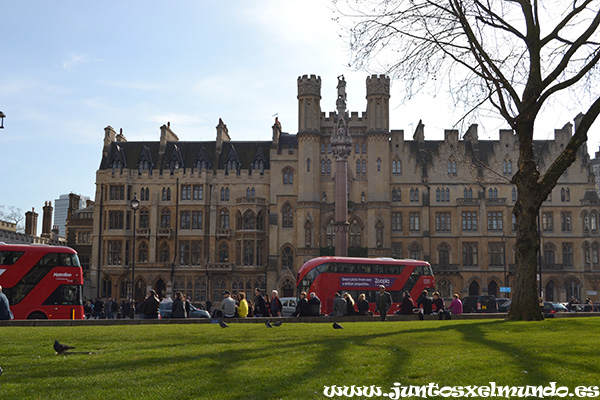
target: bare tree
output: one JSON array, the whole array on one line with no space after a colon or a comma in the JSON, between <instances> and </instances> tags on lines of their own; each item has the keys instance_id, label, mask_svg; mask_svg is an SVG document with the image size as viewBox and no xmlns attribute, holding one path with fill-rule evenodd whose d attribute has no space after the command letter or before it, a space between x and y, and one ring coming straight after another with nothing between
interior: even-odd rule
<instances>
[{"instance_id":1,"label":"bare tree","mask_svg":"<svg viewBox=\"0 0 600 400\"><path fill-rule=\"evenodd\" d=\"M16 226L18 232L23 232L24 230L22 223L24 219L24 214L21 209L14 206L8 206L0 205L0 219L5 220L3 221L14 223Z\"/></svg>"},{"instance_id":2,"label":"bare tree","mask_svg":"<svg viewBox=\"0 0 600 400\"><path fill-rule=\"evenodd\" d=\"M358 68L366 68L376 60L389 74L402 80L408 97L425 88L437 89L447 84L456 102L465 106L465 114L494 109L516 133L519 149L518 169L512 180L518 190L518 198L514 210L517 222L516 269L514 295L508 319L538 320L543 318L538 305L536 276L539 239L536 221L541 205L555 186L560 176L575 160L578 149L586 142L588 130L600 112L600 98L593 84L599 72L600 46L600 2L596 0L547 1L529 0L420 0L348 1L334 0L343 23L349 21L350 47L353 55L352 64ZM559 96L577 104L584 113L577 121L575 132L562 152L543 173L539 170L534 154L533 137L535 124L541 113Z\"/></svg>"}]
</instances>

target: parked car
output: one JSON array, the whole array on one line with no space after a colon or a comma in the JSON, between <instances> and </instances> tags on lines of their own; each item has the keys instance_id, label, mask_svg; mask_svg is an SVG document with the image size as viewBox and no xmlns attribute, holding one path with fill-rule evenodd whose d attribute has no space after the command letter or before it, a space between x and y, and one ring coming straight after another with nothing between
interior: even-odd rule
<instances>
[{"instance_id":1,"label":"parked car","mask_svg":"<svg viewBox=\"0 0 600 400\"><path fill-rule=\"evenodd\" d=\"M282 316L284 317L288 317L292 315L295 312L297 303L297 299L294 297L283 297L285 298L280 298L282 305L283 310L282 311Z\"/></svg>"},{"instance_id":2,"label":"parked car","mask_svg":"<svg viewBox=\"0 0 600 400\"><path fill-rule=\"evenodd\" d=\"M496 298L497 304L498 312L508 312L510 308L512 301L511 299L503 298L498 298L497 300Z\"/></svg>"},{"instance_id":3,"label":"parked car","mask_svg":"<svg viewBox=\"0 0 600 400\"><path fill-rule=\"evenodd\" d=\"M496 297L492 295L483 295L479 296L467 296L462 299L464 313L493 313L498 312L498 307L496 301Z\"/></svg>"},{"instance_id":4,"label":"parked car","mask_svg":"<svg viewBox=\"0 0 600 400\"><path fill-rule=\"evenodd\" d=\"M552 318L556 312L568 312L568 309L563 305L559 303L557 303L545 301L543 304L544 308L544 314L546 318Z\"/></svg>"},{"instance_id":5,"label":"parked car","mask_svg":"<svg viewBox=\"0 0 600 400\"><path fill-rule=\"evenodd\" d=\"M172 307L173 303L172 301L163 301L160 305L159 312L161 318L169 318L172 311ZM189 318L210 318L210 314L207 311L199 309L194 306L190 304L190 309Z\"/></svg>"}]
</instances>

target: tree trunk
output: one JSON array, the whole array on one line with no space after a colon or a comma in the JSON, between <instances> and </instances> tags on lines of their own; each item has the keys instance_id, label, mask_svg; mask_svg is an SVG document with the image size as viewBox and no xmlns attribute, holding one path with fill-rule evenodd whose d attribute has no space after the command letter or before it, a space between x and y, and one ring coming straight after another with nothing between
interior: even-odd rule
<instances>
[{"instance_id":1,"label":"tree trunk","mask_svg":"<svg viewBox=\"0 0 600 400\"><path fill-rule=\"evenodd\" d=\"M539 212L539 206L537 206L530 200L525 199L521 216L517 216L516 266L515 270L514 289L511 306L507 319L514 320L543 320L543 315L539 307L538 286L537 280L538 262L539 236L537 226L537 216Z\"/></svg>"},{"instance_id":2,"label":"tree trunk","mask_svg":"<svg viewBox=\"0 0 600 400\"><path fill-rule=\"evenodd\" d=\"M538 181L539 174L533 152L532 140L533 134L533 120L523 123L517 127L517 136L519 140L519 165L518 172L513 178L518 190L518 198L513 211L516 217L517 225L514 290L511 307L507 316L508 320L524 320L535 321L544 319L539 304L537 277L538 265L539 236L537 221L540 208L544 199L540 195L540 185Z\"/></svg>"}]
</instances>

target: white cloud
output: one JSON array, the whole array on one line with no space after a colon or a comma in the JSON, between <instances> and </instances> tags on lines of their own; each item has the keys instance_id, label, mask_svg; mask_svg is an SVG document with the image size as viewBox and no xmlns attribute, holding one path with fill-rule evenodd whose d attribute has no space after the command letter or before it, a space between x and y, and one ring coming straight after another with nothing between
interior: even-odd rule
<instances>
[{"instance_id":1,"label":"white cloud","mask_svg":"<svg viewBox=\"0 0 600 400\"><path fill-rule=\"evenodd\" d=\"M157 84L148 82L140 81L129 81L107 80L102 80L97 82L100 85L116 88L131 89L146 91L163 90L165 89L165 87Z\"/></svg>"},{"instance_id":2,"label":"white cloud","mask_svg":"<svg viewBox=\"0 0 600 400\"><path fill-rule=\"evenodd\" d=\"M86 55L82 54L70 53L67 60L63 61L62 68L66 71L72 71L76 66L87 63L92 62L97 62L101 61L97 59L93 59Z\"/></svg>"}]
</instances>

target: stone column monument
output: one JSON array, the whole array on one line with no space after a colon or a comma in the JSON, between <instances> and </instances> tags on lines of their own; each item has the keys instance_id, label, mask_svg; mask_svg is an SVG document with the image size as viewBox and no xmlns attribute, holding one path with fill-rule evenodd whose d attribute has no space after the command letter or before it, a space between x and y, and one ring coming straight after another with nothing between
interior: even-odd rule
<instances>
[{"instance_id":1,"label":"stone column monument","mask_svg":"<svg viewBox=\"0 0 600 400\"><path fill-rule=\"evenodd\" d=\"M349 224L347 220L348 208L348 202L347 189L348 185L347 170L347 159L351 151L352 141L348 128L348 119L346 109L346 93L345 89L346 83L343 75L338 77L338 97L336 102L337 110L337 120L331 140L332 151L336 161L335 190L335 256L348 256L348 231Z\"/></svg>"}]
</instances>

